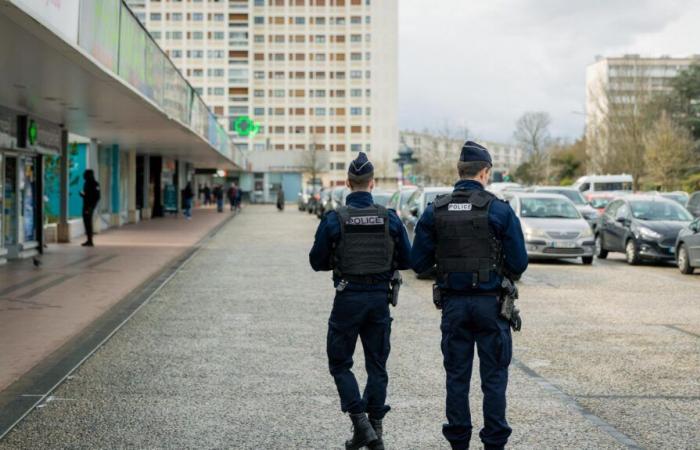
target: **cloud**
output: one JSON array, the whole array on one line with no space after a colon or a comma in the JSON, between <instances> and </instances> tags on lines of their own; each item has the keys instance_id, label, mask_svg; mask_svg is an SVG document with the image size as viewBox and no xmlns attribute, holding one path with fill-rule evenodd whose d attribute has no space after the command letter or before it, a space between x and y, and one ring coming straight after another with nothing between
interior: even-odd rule
<instances>
[{"instance_id":1,"label":"cloud","mask_svg":"<svg viewBox=\"0 0 700 450\"><path fill-rule=\"evenodd\" d=\"M582 114L585 97L585 68L598 55L617 55L625 53L658 54L679 54L700 53L692 50L694 43L700 42L700 27L696 26L700 18L700 6L688 0L669 0L665 1L591 0L580 2L552 0L507 0L484 1L442 0L428 3L423 0L400 0L399 68L400 88L400 124L402 128L438 128L448 121L454 125L467 125L475 136L495 140L507 140L511 137L515 121L524 111L541 110L549 112L553 117L552 133L574 139L582 133L584 120Z\"/></svg>"}]
</instances>

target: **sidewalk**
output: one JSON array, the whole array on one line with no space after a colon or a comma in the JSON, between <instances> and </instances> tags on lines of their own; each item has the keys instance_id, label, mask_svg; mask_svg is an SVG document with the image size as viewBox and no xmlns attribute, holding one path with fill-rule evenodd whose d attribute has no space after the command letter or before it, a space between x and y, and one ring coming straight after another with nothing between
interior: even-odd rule
<instances>
[{"instance_id":1,"label":"sidewalk","mask_svg":"<svg viewBox=\"0 0 700 450\"><path fill-rule=\"evenodd\" d=\"M160 218L105 231L95 237L96 248L81 247L80 242L49 245L41 259L41 267L34 267L31 260L10 263L0 268L0 392L85 328L122 299L161 270L169 263L194 245L228 217L230 213L217 214L214 208L195 209L192 221L186 221L182 216Z\"/></svg>"}]
</instances>

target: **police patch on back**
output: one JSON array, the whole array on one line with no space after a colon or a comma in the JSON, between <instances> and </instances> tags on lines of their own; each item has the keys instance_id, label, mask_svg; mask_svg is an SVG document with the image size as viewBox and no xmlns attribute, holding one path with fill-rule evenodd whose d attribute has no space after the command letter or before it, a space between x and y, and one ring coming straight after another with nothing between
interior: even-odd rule
<instances>
[{"instance_id":1,"label":"police patch on back","mask_svg":"<svg viewBox=\"0 0 700 450\"><path fill-rule=\"evenodd\" d=\"M472 209L472 204L470 203L449 203L448 206L448 211L471 211Z\"/></svg>"},{"instance_id":2,"label":"police patch on back","mask_svg":"<svg viewBox=\"0 0 700 450\"><path fill-rule=\"evenodd\" d=\"M350 216L345 223L348 225L382 225L385 223L383 217L373 216Z\"/></svg>"}]
</instances>

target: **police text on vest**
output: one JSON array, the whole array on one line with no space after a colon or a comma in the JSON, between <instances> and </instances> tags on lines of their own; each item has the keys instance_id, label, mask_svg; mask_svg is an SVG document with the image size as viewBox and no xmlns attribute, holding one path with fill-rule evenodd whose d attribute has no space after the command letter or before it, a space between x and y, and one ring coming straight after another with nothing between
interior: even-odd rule
<instances>
[{"instance_id":1,"label":"police text on vest","mask_svg":"<svg viewBox=\"0 0 700 450\"><path fill-rule=\"evenodd\" d=\"M451 203L449 204L448 205L448 211L471 211L472 209L472 204L470 203Z\"/></svg>"}]
</instances>

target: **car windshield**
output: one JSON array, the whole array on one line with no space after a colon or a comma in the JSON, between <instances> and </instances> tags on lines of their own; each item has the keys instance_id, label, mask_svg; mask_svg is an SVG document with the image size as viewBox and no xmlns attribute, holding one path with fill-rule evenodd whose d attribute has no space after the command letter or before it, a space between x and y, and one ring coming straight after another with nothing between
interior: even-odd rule
<instances>
[{"instance_id":1,"label":"car windshield","mask_svg":"<svg viewBox=\"0 0 700 450\"><path fill-rule=\"evenodd\" d=\"M650 200L642 201L630 201L632 212L635 219L654 221L691 221L692 217L688 211L678 204L666 201L656 201Z\"/></svg>"},{"instance_id":2,"label":"car windshield","mask_svg":"<svg viewBox=\"0 0 700 450\"><path fill-rule=\"evenodd\" d=\"M599 209L604 209L610 203L611 199L612 198L604 197L593 197L595 198L591 198L590 203L592 207Z\"/></svg>"},{"instance_id":3,"label":"car windshield","mask_svg":"<svg viewBox=\"0 0 700 450\"><path fill-rule=\"evenodd\" d=\"M559 198L520 198L521 208L521 217L534 218L550 218L579 219L580 214L571 202L567 200Z\"/></svg>"},{"instance_id":4,"label":"car windshield","mask_svg":"<svg viewBox=\"0 0 700 450\"><path fill-rule=\"evenodd\" d=\"M580 192L576 190L562 189L542 189L537 191L537 192L557 194L563 195L573 202L576 205L585 205L585 202Z\"/></svg>"},{"instance_id":5,"label":"car windshield","mask_svg":"<svg viewBox=\"0 0 700 450\"><path fill-rule=\"evenodd\" d=\"M387 206L387 204L390 198L391 198L391 194L385 193L374 193L372 194L373 202L374 204L382 206Z\"/></svg>"}]
</instances>

